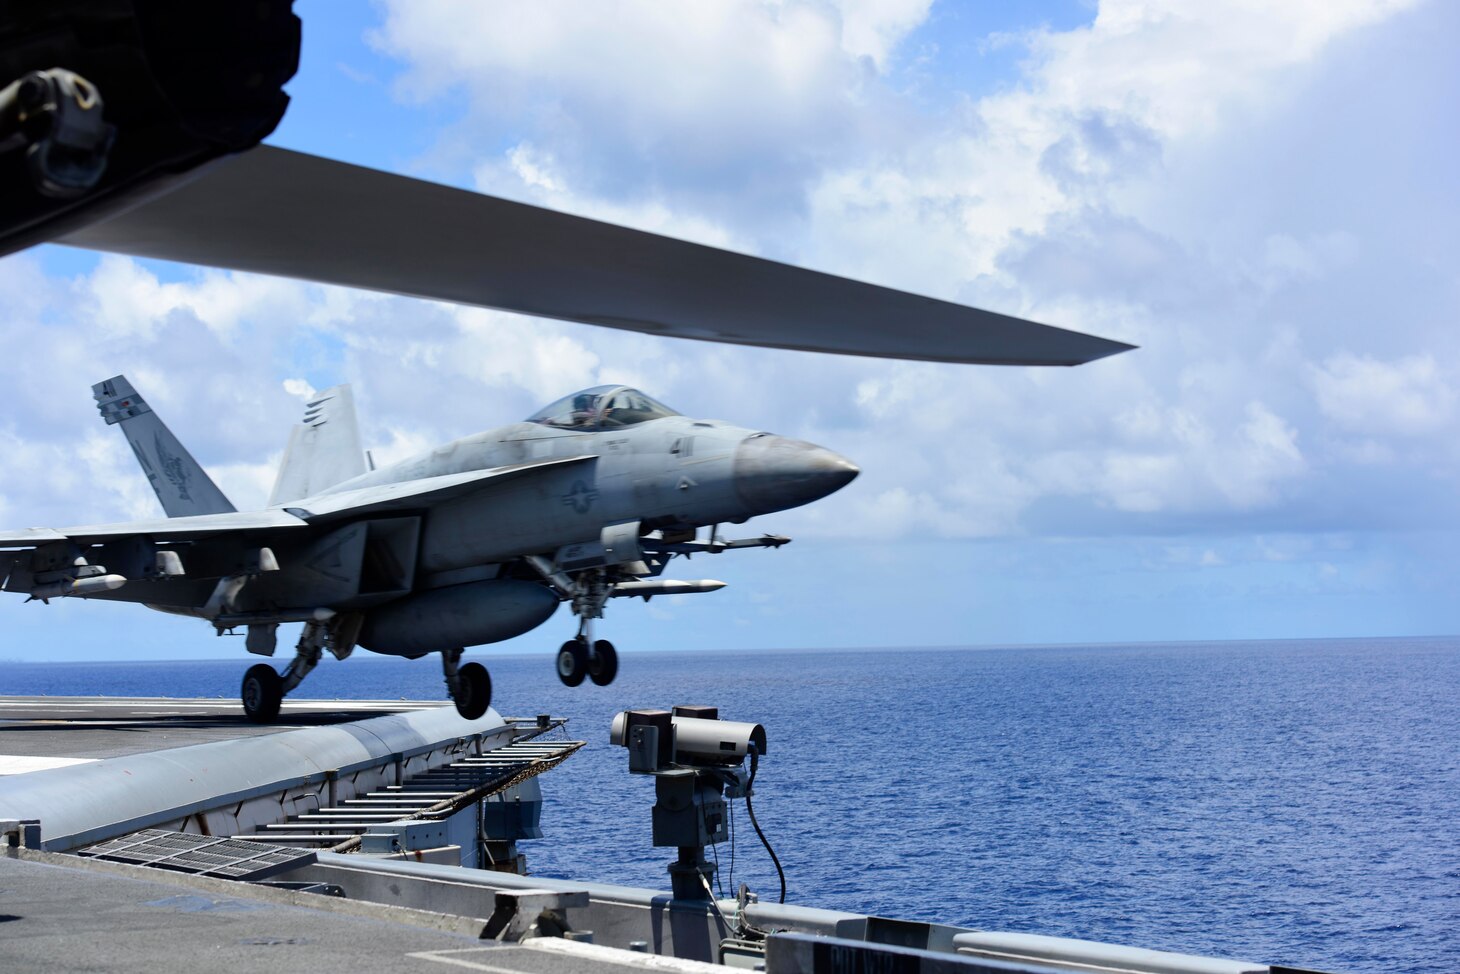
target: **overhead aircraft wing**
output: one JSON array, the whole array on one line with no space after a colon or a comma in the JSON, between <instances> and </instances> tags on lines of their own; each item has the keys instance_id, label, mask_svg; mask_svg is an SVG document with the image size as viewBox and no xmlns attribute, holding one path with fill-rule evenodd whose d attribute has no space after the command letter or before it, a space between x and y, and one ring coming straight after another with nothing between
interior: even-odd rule
<instances>
[{"instance_id":1,"label":"overhead aircraft wing","mask_svg":"<svg viewBox=\"0 0 1460 974\"><path fill-rule=\"evenodd\" d=\"M788 349L942 362L1017 365L1076 365L1129 349L1131 345L961 305L276 147L262 146L218 162L178 188L60 238L58 242L106 251L256 272L480 306L666 336Z\"/></svg>"}]
</instances>

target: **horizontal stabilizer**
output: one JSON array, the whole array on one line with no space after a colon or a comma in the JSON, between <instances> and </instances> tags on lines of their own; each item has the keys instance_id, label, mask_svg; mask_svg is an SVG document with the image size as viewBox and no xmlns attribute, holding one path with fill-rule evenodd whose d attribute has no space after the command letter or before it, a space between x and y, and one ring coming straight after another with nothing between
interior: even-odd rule
<instances>
[{"instance_id":1,"label":"horizontal stabilizer","mask_svg":"<svg viewBox=\"0 0 1460 974\"><path fill-rule=\"evenodd\" d=\"M313 495L367 472L350 385L340 385L316 394L307 404L302 422L294 427L269 502L271 506L284 504Z\"/></svg>"},{"instance_id":2,"label":"horizontal stabilizer","mask_svg":"<svg viewBox=\"0 0 1460 974\"><path fill-rule=\"evenodd\" d=\"M118 425L132 448L166 514L170 517L177 517L234 512L235 507L137 392L124 376L119 375L93 385L93 393L102 416L109 425Z\"/></svg>"},{"instance_id":3,"label":"horizontal stabilizer","mask_svg":"<svg viewBox=\"0 0 1460 974\"><path fill-rule=\"evenodd\" d=\"M665 336L801 350L931 361L1017 365L1075 365L1127 350L1128 344L758 258L284 149L264 145L220 163L172 191L59 239L64 244L488 307Z\"/></svg>"}]
</instances>

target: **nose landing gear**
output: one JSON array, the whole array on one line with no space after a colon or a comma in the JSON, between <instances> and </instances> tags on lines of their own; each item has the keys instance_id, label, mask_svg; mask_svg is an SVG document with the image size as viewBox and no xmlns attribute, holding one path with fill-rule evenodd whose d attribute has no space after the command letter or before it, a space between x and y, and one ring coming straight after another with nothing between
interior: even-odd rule
<instances>
[{"instance_id":1,"label":"nose landing gear","mask_svg":"<svg viewBox=\"0 0 1460 974\"><path fill-rule=\"evenodd\" d=\"M563 644L556 657L556 668L560 681L570 687L579 686L587 677L597 686L609 686L617 676L618 666L616 650L612 643L606 640L591 641L591 633L586 618L579 635Z\"/></svg>"},{"instance_id":2,"label":"nose landing gear","mask_svg":"<svg viewBox=\"0 0 1460 974\"><path fill-rule=\"evenodd\" d=\"M593 649L588 662L588 675L594 684L600 686L607 686L612 683L617 674L618 666L616 651L612 643L606 640L598 640L593 643Z\"/></svg>"},{"instance_id":3,"label":"nose landing gear","mask_svg":"<svg viewBox=\"0 0 1460 974\"><path fill-rule=\"evenodd\" d=\"M564 642L557 655L556 668L560 680L565 686L573 687L581 684L587 672L588 660L588 651L582 636Z\"/></svg>"},{"instance_id":4,"label":"nose landing gear","mask_svg":"<svg viewBox=\"0 0 1460 974\"><path fill-rule=\"evenodd\" d=\"M616 578L605 567L580 571L571 578L557 569L556 564L538 556L526 556L525 561L535 569L564 600L570 602L572 611L580 620L578 635L562 644L555 658L555 669L562 683L570 687L580 686L586 677L598 686L607 686L613 682L618 672L617 654L614 645L606 640L593 640L592 621L602 617L605 604L614 595ZM648 572L647 568L640 564L639 571Z\"/></svg>"}]
</instances>

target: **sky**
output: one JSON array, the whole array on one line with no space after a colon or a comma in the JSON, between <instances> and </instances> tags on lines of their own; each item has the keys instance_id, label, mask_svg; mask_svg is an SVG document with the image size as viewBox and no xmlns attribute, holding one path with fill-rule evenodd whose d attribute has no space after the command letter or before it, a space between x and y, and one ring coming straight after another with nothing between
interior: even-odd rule
<instances>
[{"instance_id":1,"label":"sky","mask_svg":"<svg viewBox=\"0 0 1460 974\"><path fill-rule=\"evenodd\" d=\"M272 143L760 255L1131 342L1139 350L1073 369L968 367L889 362L678 341L441 304L48 246L0 260L0 378L8 392L0 430L0 520L12 528L115 521L161 513L122 438L96 415L89 384L125 372L240 508L263 506L291 426L312 389L352 382L368 447L384 462L523 417L571 390L607 382L633 383L682 412L815 441L853 458L864 472L849 488L808 508L754 520L740 530L792 535L792 546L677 562L674 574L728 581L718 593L613 605L599 631L621 650L991 645L1460 633L1458 541L1460 214L1458 6L1433 0L980 3L921 0L557 0L553 3L417 0L348 5L298 0L306 38L292 104ZM218 641L208 626L124 605L0 599L0 660L244 658L242 639ZM480 652L553 650L575 627L565 610L537 632Z\"/></svg>"}]
</instances>

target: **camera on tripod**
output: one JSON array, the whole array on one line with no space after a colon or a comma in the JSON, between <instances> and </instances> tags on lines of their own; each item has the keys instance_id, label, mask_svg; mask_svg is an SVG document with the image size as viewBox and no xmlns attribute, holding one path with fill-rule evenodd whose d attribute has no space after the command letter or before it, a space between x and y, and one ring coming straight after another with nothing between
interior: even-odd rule
<instances>
[{"instance_id":1,"label":"camera on tripod","mask_svg":"<svg viewBox=\"0 0 1460 974\"><path fill-rule=\"evenodd\" d=\"M618 713L611 724L610 743L629 749L629 772L656 777L656 803L652 811L653 845L679 849L679 859L668 867L675 898L706 899L716 867L704 860L704 848L729 838L726 798L749 798L759 757L766 754L766 732L761 724L719 720L717 707L677 706L670 710L635 710ZM742 767L748 755L751 759L750 771Z\"/></svg>"},{"instance_id":2,"label":"camera on tripod","mask_svg":"<svg viewBox=\"0 0 1460 974\"><path fill-rule=\"evenodd\" d=\"M702 706L677 706L670 710L631 710L614 715L610 733L610 743L628 748L631 773L652 774L677 768L721 768L739 766L752 750L761 757L766 754L766 731L759 723L718 720L718 708Z\"/></svg>"}]
</instances>

